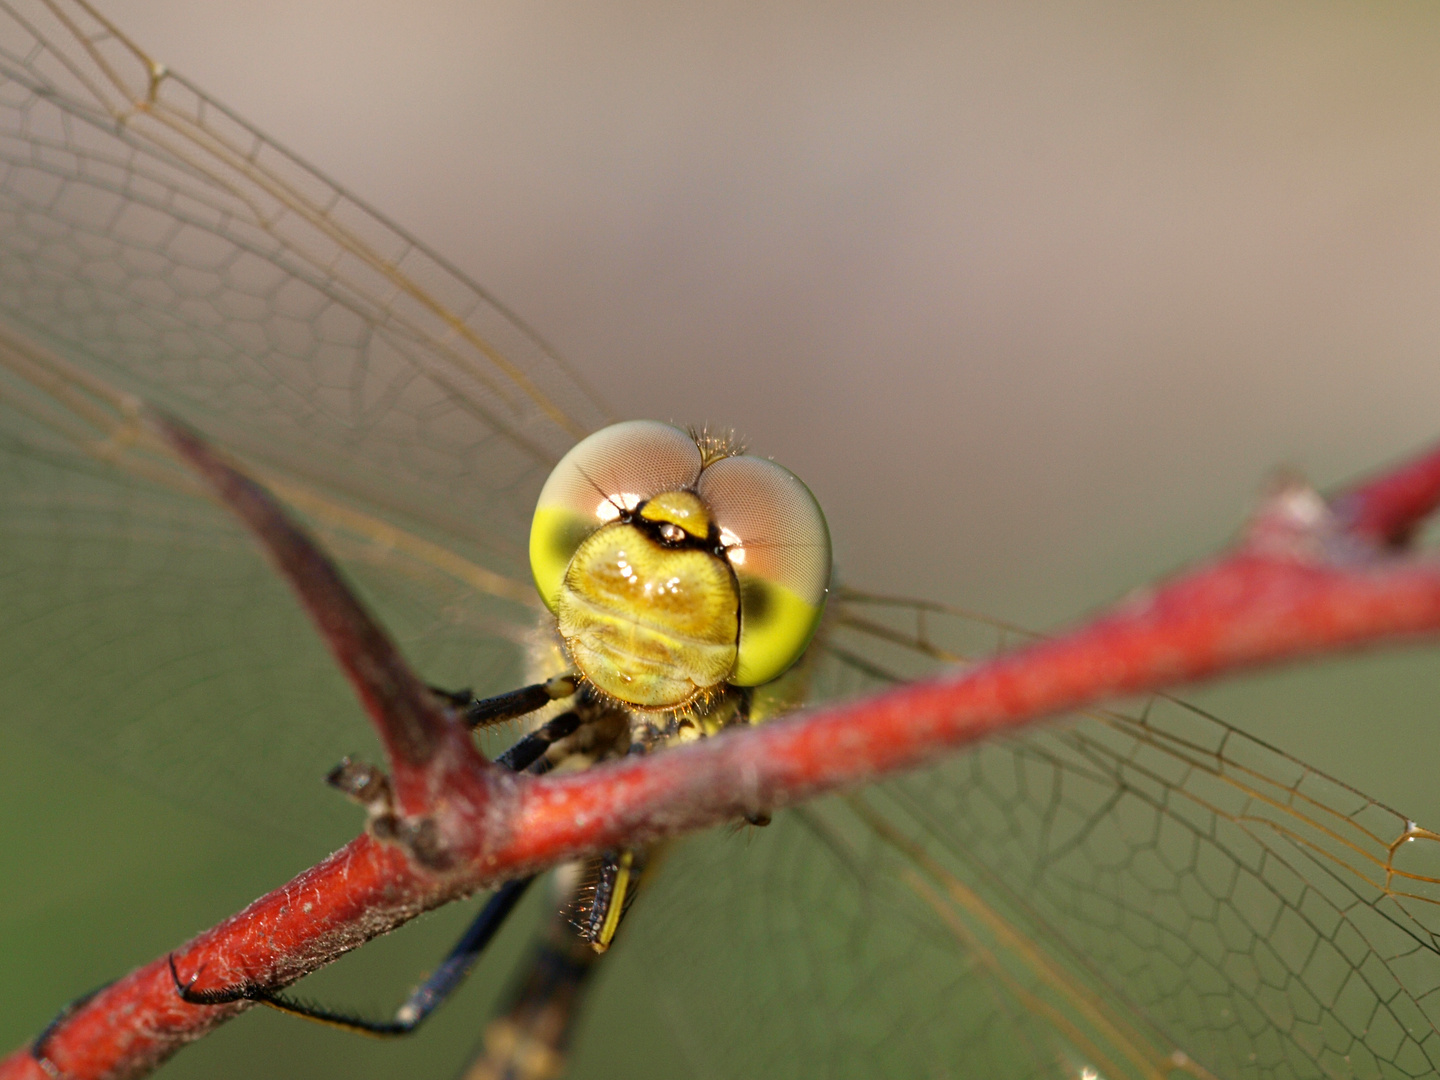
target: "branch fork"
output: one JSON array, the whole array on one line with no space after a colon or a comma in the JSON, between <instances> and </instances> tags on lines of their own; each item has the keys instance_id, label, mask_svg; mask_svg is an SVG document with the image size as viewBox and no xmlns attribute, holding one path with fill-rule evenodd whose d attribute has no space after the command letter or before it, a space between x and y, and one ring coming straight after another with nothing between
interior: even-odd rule
<instances>
[{"instance_id":1,"label":"branch fork","mask_svg":"<svg viewBox=\"0 0 1440 1080\"><path fill-rule=\"evenodd\" d=\"M346 847L195 939L69 1007L36 1042L0 1062L0 1078L139 1076L255 1002L223 996L226 987L282 988L347 951L449 900L572 858L728 821L928 761L938 752L1110 698L1152 691L1268 663L1440 632L1440 563L1405 550L1423 520L1440 502L1440 446L1327 502L1305 486L1288 481L1265 498L1235 549L1209 563L1139 592L1074 630L939 677L647 756L562 776L519 777L483 759L455 706L423 684L324 557L264 490L177 421L147 409L142 420L155 439L192 467L219 500L245 521L304 604L379 731L389 760L389 777L372 766L342 762L331 781L367 809L368 830ZM187 989L207 1005L184 1000L176 984Z\"/></svg>"}]
</instances>

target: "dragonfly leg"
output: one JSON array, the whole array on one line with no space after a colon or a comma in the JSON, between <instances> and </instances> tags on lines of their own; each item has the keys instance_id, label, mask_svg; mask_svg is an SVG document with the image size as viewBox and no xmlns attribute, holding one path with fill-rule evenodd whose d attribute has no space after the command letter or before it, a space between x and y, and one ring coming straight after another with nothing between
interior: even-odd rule
<instances>
[{"instance_id":1,"label":"dragonfly leg","mask_svg":"<svg viewBox=\"0 0 1440 1080\"><path fill-rule=\"evenodd\" d=\"M30 1055L48 1075L57 1077L61 1074L45 1053L45 1049L51 1035L77 1010L87 1003L97 994L112 984L111 980L70 1001L57 1013L32 1042L29 1049Z\"/></svg>"},{"instance_id":2,"label":"dragonfly leg","mask_svg":"<svg viewBox=\"0 0 1440 1080\"><path fill-rule=\"evenodd\" d=\"M645 861L644 853L629 848L605 853L598 859L594 872L594 885L579 924L581 935L596 953L602 953L610 947L623 915L635 896Z\"/></svg>"},{"instance_id":3,"label":"dragonfly leg","mask_svg":"<svg viewBox=\"0 0 1440 1080\"><path fill-rule=\"evenodd\" d=\"M601 956L578 934L564 912L569 905L564 905L537 942L520 978L513 983L500 1014L486 1027L480 1052L459 1080L549 1080L561 1074L589 978Z\"/></svg>"},{"instance_id":4,"label":"dragonfly leg","mask_svg":"<svg viewBox=\"0 0 1440 1080\"><path fill-rule=\"evenodd\" d=\"M542 682L483 699L476 699L470 690L452 692L431 686L432 691L463 711L466 722L473 728L487 727L526 715L554 701L573 696L579 685L578 676L571 672Z\"/></svg>"},{"instance_id":5,"label":"dragonfly leg","mask_svg":"<svg viewBox=\"0 0 1440 1080\"><path fill-rule=\"evenodd\" d=\"M562 1072L582 1000L595 966L613 939L622 916L637 893L641 873L648 861L653 869L661 854L660 850L623 850L609 852L595 860L539 941L521 979L515 985L501 1014L486 1028L481 1051L460 1080L549 1080ZM630 727L628 754L637 755L677 737L677 732L654 724L636 723ZM737 704L734 722L754 722L765 717L753 715L749 691L735 694ZM768 821L768 814L756 812L748 818L757 825ZM704 725L690 718L690 727L700 730Z\"/></svg>"},{"instance_id":6,"label":"dragonfly leg","mask_svg":"<svg viewBox=\"0 0 1440 1080\"><path fill-rule=\"evenodd\" d=\"M572 710L558 715L534 731L523 737L496 758L496 763L515 772L528 772L534 775L549 771L551 764L546 754L554 744L577 732L584 721L579 712Z\"/></svg>"},{"instance_id":7,"label":"dragonfly leg","mask_svg":"<svg viewBox=\"0 0 1440 1080\"><path fill-rule=\"evenodd\" d=\"M169 963L176 992L187 1003L213 1006L247 999L305 1019L377 1037L403 1036L412 1032L458 987L533 880L529 878L506 883L494 894L434 972L406 1000L389 1020L379 1021L301 1001L248 982L211 990L194 990L200 971L183 981L172 956ZM557 716L521 739L496 759L498 764L512 771L537 775L548 771L553 764L546 754L552 750L582 753L613 744L618 735L616 712L596 707L583 692L576 709ZM512 703L544 692L544 703L575 693L572 676L564 676L480 703L509 699Z\"/></svg>"},{"instance_id":8,"label":"dragonfly leg","mask_svg":"<svg viewBox=\"0 0 1440 1080\"><path fill-rule=\"evenodd\" d=\"M397 1037L412 1034L461 983L534 879L533 876L507 883L497 890L434 972L410 994L389 1020L377 1021L341 1011L329 1009L250 985L242 984L217 990L195 991L193 985L199 973L186 982L181 980L173 958L169 961L176 989L182 999L192 1004L215 1005L241 1000L252 1000L285 1013L346 1030L377 1037Z\"/></svg>"},{"instance_id":9,"label":"dragonfly leg","mask_svg":"<svg viewBox=\"0 0 1440 1080\"><path fill-rule=\"evenodd\" d=\"M623 915L634 898L645 863L645 852L627 848L605 852L592 861L577 894L579 913L574 925L596 953L603 953L609 948ZM648 752L651 742L643 737L630 742L626 756L641 756Z\"/></svg>"},{"instance_id":10,"label":"dragonfly leg","mask_svg":"<svg viewBox=\"0 0 1440 1080\"><path fill-rule=\"evenodd\" d=\"M754 709L753 692L751 688L741 688L737 700L736 724L749 724L763 722L767 717L761 712ZM767 811L757 810L744 813L744 820L750 825L757 827L769 826L773 816Z\"/></svg>"}]
</instances>

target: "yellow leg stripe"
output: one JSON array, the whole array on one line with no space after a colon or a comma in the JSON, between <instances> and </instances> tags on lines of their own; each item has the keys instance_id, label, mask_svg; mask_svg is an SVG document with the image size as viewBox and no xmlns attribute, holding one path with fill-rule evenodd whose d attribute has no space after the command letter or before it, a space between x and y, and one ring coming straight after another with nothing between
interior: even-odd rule
<instances>
[{"instance_id":1,"label":"yellow leg stripe","mask_svg":"<svg viewBox=\"0 0 1440 1080\"><path fill-rule=\"evenodd\" d=\"M614 887L602 926L593 946L597 952L604 952L609 946L616 932L625 907L625 901L630 881L633 862L633 852L627 849L621 854Z\"/></svg>"}]
</instances>

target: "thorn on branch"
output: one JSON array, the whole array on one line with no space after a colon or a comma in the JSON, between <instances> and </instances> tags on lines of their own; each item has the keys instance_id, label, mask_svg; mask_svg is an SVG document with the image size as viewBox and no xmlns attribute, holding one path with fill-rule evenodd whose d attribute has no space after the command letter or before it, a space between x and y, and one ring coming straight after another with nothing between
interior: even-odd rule
<instances>
[{"instance_id":1,"label":"thorn on branch","mask_svg":"<svg viewBox=\"0 0 1440 1080\"><path fill-rule=\"evenodd\" d=\"M388 635L353 593L325 554L291 518L269 492L178 420L153 409L145 409L144 421L166 446L201 478L214 496L250 530L299 599L357 693L382 738L391 766L393 799L400 811L417 818L431 810L438 789L431 772L456 765L484 767L451 703L443 702L413 673ZM427 850L427 828L418 825L410 831L417 851ZM438 849L429 852L432 859L439 857Z\"/></svg>"},{"instance_id":2,"label":"thorn on branch","mask_svg":"<svg viewBox=\"0 0 1440 1080\"><path fill-rule=\"evenodd\" d=\"M1397 466L1385 469L1372 478L1343 493L1332 502L1332 509L1346 534L1367 539L1373 544L1394 550L1403 549L1411 544L1426 519L1440 504L1440 445L1436 445Z\"/></svg>"},{"instance_id":3,"label":"thorn on branch","mask_svg":"<svg viewBox=\"0 0 1440 1080\"><path fill-rule=\"evenodd\" d=\"M371 818L396 814L393 793L388 777L379 769L367 763L354 760L347 756L326 775L326 783L363 807Z\"/></svg>"},{"instance_id":4,"label":"thorn on branch","mask_svg":"<svg viewBox=\"0 0 1440 1080\"><path fill-rule=\"evenodd\" d=\"M347 756L326 776L326 782L363 807L367 814L367 831L378 840L399 844L405 848L416 862L427 869L438 872L453 868L455 858L446 848L434 820L428 816L406 818L397 808L389 778L377 767L352 759Z\"/></svg>"},{"instance_id":5,"label":"thorn on branch","mask_svg":"<svg viewBox=\"0 0 1440 1080\"><path fill-rule=\"evenodd\" d=\"M1245 529L1242 548L1252 554L1310 561L1332 557L1335 543L1341 536L1328 504L1316 490L1298 476L1287 474L1277 478L1254 511Z\"/></svg>"},{"instance_id":6,"label":"thorn on branch","mask_svg":"<svg viewBox=\"0 0 1440 1080\"><path fill-rule=\"evenodd\" d=\"M243 957L249 971L309 971L341 952L340 943L373 936L474 887L536 872L542 866L722 822L764 804L777 806L933 759L936 753L1112 697L1144 693L1277 661L1440 633L1440 560L1383 557L1408 540L1440 502L1439 446L1323 504L1305 486L1283 487L1258 510L1242 545L1072 629L945 676L900 686L870 698L835 704L639 760L606 764L560 777L511 782L497 765L466 773L474 743L442 702L409 674L386 639L336 637L308 589L314 582L291 579L384 730L392 689L425 697L424 716L441 716L455 769L392 760L390 780L358 767L336 786L382 810L377 819L409 852L363 838L196 940L194 956ZM173 982L188 994L209 994L181 981L173 957L139 969L47 1031L36 1050L66 1062L85 1054L89 1075L136 1075L227 1016L222 1013L175 1018ZM437 805L458 863L445 881L418 871L443 859L435 824L420 813ZM171 447L205 474L215 457L196 437L173 425ZM296 889L327 899L329 917L322 922L294 903ZM349 668L357 659L405 677L392 686ZM30 1054L18 1054L0 1065L0 1075L34 1075ZM234 997L274 1002L276 995L247 982ZM221 471L248 500L258 489L233 470ZM506 761L513 768L526 768L549 743L530 743L531 758ZM562 713L546 736L551 739L577 718ZM340 599L369 619L341 584ZM394 804L420 808L403 818ZM452 776L475 784L442 786Z\"/></svg>"}]
</instances>

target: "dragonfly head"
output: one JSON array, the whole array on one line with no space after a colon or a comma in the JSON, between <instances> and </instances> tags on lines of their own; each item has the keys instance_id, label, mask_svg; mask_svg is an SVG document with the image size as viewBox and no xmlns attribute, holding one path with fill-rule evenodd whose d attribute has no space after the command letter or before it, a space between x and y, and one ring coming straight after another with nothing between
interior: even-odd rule
<instances>
[{"instance_id":1,"label":"dragonfly head","mask_svg":"<svg viewBox=\"0 0 1440 1080\"><path fill-rule=\"evenodd\" d=\"M530 537L531 566L538 589L576 666L600 690L637 709L676 710L720 685L756 686L778 678L803 654L819 624L827 595L831 561L828 529L817 501L801 481L775 462L733 451L718 454L713 440L653 421L629 421L606 428L578 443L556 466L539 496Z\"/></svg>"}]
</instances>

